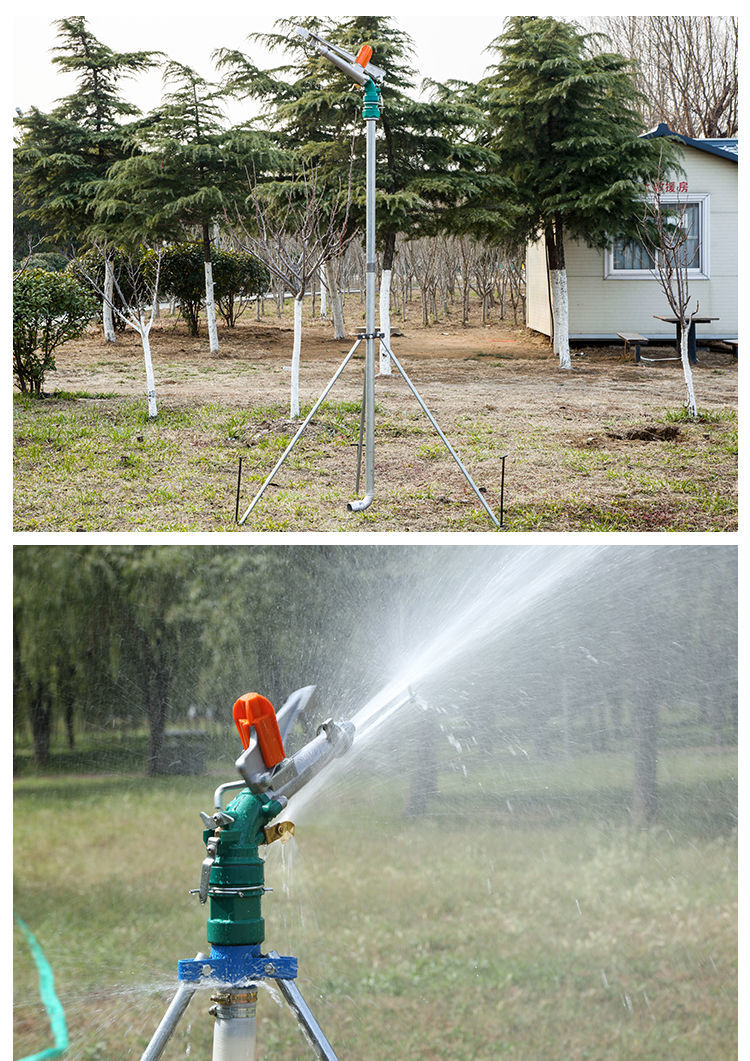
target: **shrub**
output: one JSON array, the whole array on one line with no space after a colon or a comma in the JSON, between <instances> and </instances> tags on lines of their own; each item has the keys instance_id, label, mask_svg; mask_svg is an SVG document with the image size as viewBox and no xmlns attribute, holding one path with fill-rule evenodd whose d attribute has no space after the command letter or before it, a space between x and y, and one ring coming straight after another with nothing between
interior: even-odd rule
<instances>
[{"instance_id":1,"label":"shrub","mask_svg":"<svg viewBox=\"0 0 750 1061\"><path fill-rule=\"evenodd\" d=\"M57 252L37 252L29 256L19 263L17 267L34 268L38 268L56 272L63 271L66 267L68 263L68 259L64 255Z\"/></svg>"},{"instance_id":2,"label":"shrub","mask_svg":"<svg viewBox=\"0 0 750 1061\"><path fill-rule=\"evenodd\" d=\"M205 272L203 247L201 243L184 242L169 245L163 248L161 261L160 286L165 296L176 299L191 336L197 336L200 311L205 299ZM227 325L233 327L238 314L237 299L259 294L266 290L270 281L268 271L256 257L243 252L213 249L212 254L212 270L216 308ZM143 261L155 261L155 251L147 251Z\"/></svg>"},{"instance_id":3,"label":"shrub","mask_svg":"<svg viewBox=\"0 0 750 1061\"><path fill-rule=\"evenodd\" d=\"M55 369L54 351L62 344L81 335L90 321L98 314L98 302L74 276L66 272L50 272L44 268L23 269L14 279L13 292L13 371L21 392L40 395L46 371Z\"/></svg>"},{"instance_id":4,"label":"shrub","mask_svg":"<svg viewBox=\"0 0 750 1061\"><path fill-rule=\"evenodd\" d=\"M242 310L240 299L261 295L270 285L270 276L265 266L254 256L245 252L220 250L213 253L214 294L218 311L228 327L234 327L237 317Z\"/></svg>"},{"instance_id":5,"label":"shrub","mask_svg":"<svg viewBox=\"0 0 750 1061\"><path fill-rule=\"evenodd\" d=\"M190 336L198 336L198 320L201 306L205 297L205 274L202 244L185 242L173 244L163 247L160 274L160 286L165 296L175 299L179 305L180 311L188 326ZM144 262L156 261L156 252L149 250L144 257Z\"/></svg>"}]
</instances>

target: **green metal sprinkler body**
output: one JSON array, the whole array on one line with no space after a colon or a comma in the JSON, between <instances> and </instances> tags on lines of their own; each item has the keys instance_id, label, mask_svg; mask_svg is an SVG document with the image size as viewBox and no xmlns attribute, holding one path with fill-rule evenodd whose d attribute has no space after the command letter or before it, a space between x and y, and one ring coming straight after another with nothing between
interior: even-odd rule
<instances>
[{"instance_id":1,"label":"green metal sprinkler body","mask_svg":"<svg viewBox=\"0 0 750 1061\"><path fill-rule=\"evenodd\" d=\"M374 80L370 78L364 87L363 102L363 120L372 119L379 120L381 113L382 97L379 89Z\"/></svg>"},{"instance_id":2,"label":"green metal sprinkler body","mask_svg":"<svg viewBox=\"0 0 750 1061\"><path fill-rule=\"evenodd\" d=\"M252 792L245 788L226 806L225 817L233 819L231 824L218 826L215 830L205 829L203 836L210 857L211 848L216 852L211 862L209 880L210 914L207 925L207 939L209 943L221 945L250 945L263 943L264 937L264 921L261 915L261 900L265 891L263 859L259 856L259 846L269 840L264 828L283 811L284 803Z\"/></svg>"},{"instance_id":3,"label":"green metal sprinkler body","mask_svg":"<svg viewBox=\"0 0 750 1061\"><path fill-rule=\"evenodd\" d=\"M158 1061L199 985L215 987L210 1013L215 1017L213 1061L251 1060L255 1051L257 986L261 982L272 979L322 1061L337 1061L336 1055L297 986L298 958L260 949L265 934L260 902L266 890L261 845L285 839L295 830L290 821L273 822L294 795L330 763L350 749L355 737L355 723L325 720L310 741L291 756L285 753L283 741L297 713L305 707L315 687L309 686L292 693L277 714L269 700L254 692L237 700L232 712L245 749L235 763L243 781L223 783L214 793L214 814L201 813L206 851L197 892L202 903L210 902L207 934L211 952L178 961L179 986L140 1061ZM223 809L223 795L229 789L240 791ZM400 707L402 694L387 707ZM414 698L409 689L405 699Z\"/></svg>"},{"instance_id":4,"label":"green metal sprinkler body","mask_svg":"<svg viewBox=\"0 0 750 1061\"><path fill-rule=\"evenodd\" d=\"M233 985L266 976L278 980L294 979L297 974L297 958L260 952L266 931L260 905L265 892L264 863L258 848L279 839L285 841L295 830L289 820L270 825L286 806L289 798L330 762L351 747L355 728L350 722L338 724L329 719L320 726L317 735L294 755L286 756L278 720L288 728L297 709L294 697L313 689L309 687L294 694L277 716L270 701L254 692L237 700L232 711L245 749L236 764L246 785L223 810L220 799L224 790L241 786L243 782L231 782L216 790L214 815L202 814L206 851L197 892L202 903L210 902L206 936L211 948L210 956L179 961L177 974L182 981L198 982L209 979Z\"/></svg>"}]
</instances>

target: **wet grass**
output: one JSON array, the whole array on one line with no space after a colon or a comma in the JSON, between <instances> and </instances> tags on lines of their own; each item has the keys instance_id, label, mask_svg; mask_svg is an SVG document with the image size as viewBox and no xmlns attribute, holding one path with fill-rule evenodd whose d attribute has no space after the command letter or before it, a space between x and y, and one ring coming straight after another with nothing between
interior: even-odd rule
<instances>
[{"instance_id":1,"label":"wet grass","mask_svg":"<svg viewBox=\"0 0 750 1061\"><path fill-rule=\"evenodd\" d=\"M264 901L267 947L300 957L300 986L341 1058L364 1061L377 1057L477 1061L496 1059L683 1059L736 1057L736 750L684 748L663 754L660 765L660 814L652 829L639 832L628 825L630 758L609 753L552 761L468 752L446 761L425 816L405 815L409 774L362 764L330 786L327 799L304 811L293 844L268 848L266 878L273 890ZM64 776L20 779L15 791L15 908L35 933L52 966L71 1031L70 1060L121 1061L139 1057L167 1003L177 961L203 947L206 912L186 890L197 885L203 850L198 810L209 810L214 785L230 774L195 778L91 777ZM16 1057L50 1045L28 950L20 935L15 940ZM263 991L259 1003L259 1060L290 1061L309 1055L292 1017ZM210 1057L211 1022L206 991L198 993L164 1058Z\"/></svg>"}]
</instances>

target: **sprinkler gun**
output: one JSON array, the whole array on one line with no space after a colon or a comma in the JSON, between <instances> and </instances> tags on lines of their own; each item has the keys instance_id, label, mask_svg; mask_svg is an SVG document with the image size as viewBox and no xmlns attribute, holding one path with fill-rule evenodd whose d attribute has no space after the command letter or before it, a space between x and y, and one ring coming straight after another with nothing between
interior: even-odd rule
<instances>
[{"instance_id":1,"label":"sprinkler gun","mask_svg":"<svg viewBox=\"0 0 750 1061\"><path fill-rule=\"evenodd\" d=\"M295 830L292 822L271 823L285 808L290 798L334 758L344 753L352 744L355 729L351 723L340 725L330 719L323 723L314 739L292 756L285 755L281 726L286 734L296 716L307 704L315 688L308 687L293 694L277 715L269 700L257 693L250 693L234 702L233 715L244 749L236 764L244 781L230 783L217 789L214 815L201 814L207 853L202 865L200 886L196 891L202 904L210 900L207 938L213 949L208 960L179 962L179 978L185 980L209 978L231 983L261 976L292 978L296 975L296 958L278 958L271 961L259 951L264 938L264 922L259 908L264 891L264 864L258 846L289 838ZM245 785L236 797L222 810L221 799L224 790Z\"/></svg>"},{"instance_id":2,"label":"sprinkler gun","mask_svg":"<svg viewBox=\"0 0 750 1061\"><path fill-rule=\"evenodd\" d=\"M313 32L301 27L296 27L296 33L305 40L309 40L318 53L327 59L361 86L366 86L370 79L381 85L385 77L385 71L378 67L370 61L373 53L372 48L368 45L363 45L356 56L343 48L328 41Z\"/></svg>"},{"instance_id":3,"label":"sprinkler gun","mask_svg":"<svg viewBox=\"0 0 750 1061\"><path fill-rule=\"evenodd\" d=\"M352 722L339 724L330 719L320 726L316 736L295 754L287 756L282 742L296 716L306 707L315 689L312 685L293 693L277 714L269 700L257 693L250 693L235 701L233 715L244 749L236 764L242 779L221 785L215 793L213 814L201 813L206 854L202 864L199 889L194 889L201 903L211 902L206 935L212 951L178 963L179 989L140 1061L157 1061L195 990L201 983L217 987L210 1012L215 1016L213 1061L253 1061L255 1038L255 1009L258 979L274 979L321 1058L336 1061L336 1057L295 984L298 959L273 952L260 953L265 934L260 902L266 890L259 846L290 839L295 825L287 821L271 824L287 805L289 799L336 757L343 755L352 745L355 729ZM228 789L242 789L223 809L221 800Z\"/></svg>"}]
</instances>

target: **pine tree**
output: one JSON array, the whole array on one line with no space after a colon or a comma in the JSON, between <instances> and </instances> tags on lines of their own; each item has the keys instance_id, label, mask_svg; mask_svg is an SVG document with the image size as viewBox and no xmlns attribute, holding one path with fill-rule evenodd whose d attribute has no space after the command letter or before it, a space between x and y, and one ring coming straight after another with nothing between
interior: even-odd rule
<instances>
[{"instance_id":1,"label":"pine tree","mask_svg":"<svg viewBox=\"0 0 750 1061\"><path fill-rule=\"evenodd\" d=\"M244 177L244 164L252 158L248 138L226 130L219 88L185 65L170 61L166 64L163 76L165 91L161 105L138 130L136 153L112 166L97 190L96 213L100 231L114 233L124 239L134 240L153 237L183 239L191 228L199 229L204 261L207 318L211 353L218 352L211 251L212 226L239 188Z\"/></svg>"},{"instance_id":2,"label":"pine tree","mask_svg":"<svg viewBox=\"0 0 750 1061\"><path fill-rule=\"evenodd\" d=\"M382 91L383 107L378 129L379 140L376 179L377 241L382 253L381 328L387 335L390 278L398 235L410 238L470 224L469 215L460 216L461 207L473 200L477 210L480 191L486 192L489 180L496 190L502 182L487 164L492 152L475 137L471 123L478 113L447 93L420 102L414 96L413 41L390 17L371 15L338 19L294 19L277 22L278 32L251 37L267 46L283 47L296 61L272 71L263 71L238 50L218 53L218 62L227 72L227 90L263 100L266 106L266 118L282 145L315 162L319 171L335 189L351 174L352 193L348 211L351 223L363 230L366 198L364 157L365 147L360 94L345 75L293 34L299 24L354 53L365 43L373 48L373 61L388 72ZM386 368L381 351L381 371Z\"/></svg>"},{"instance_id":3,"label":"pine tree","mask_svg":"<svg viewBox=\"0 0 750 1061\"><path fill-rule=\"evenodd\" d=\"M491 141L498 153L502 172L512 180L514 189L513 235L520 242L544 237L552 286L555 344L562 368L570 368L568 337L567 287L564 244L566 236L586 241L591 246L606 246L615 236L633 233L647 186L656 178L660 167L659 146L640 136L642 130L631 64L621 56L609 53L592 54L589 45L591 37L572 23L549 18L518 16L510 18L504 31L489 47L501 56L498 63L479 87L485 95L492 130Z\"/></svg>"},{"instance_id":4,"label":"pine tree","mask_svg":"<svg viewBox=\"0 0 750 1061\"><path fill-rule=\"evenodd\" d=\"M117 92L120 80L157 65L157 52L115 52L98 40L89 30L84 17L76 16L57 20L59 40L52 62L77 78L78 87L75 93L58 101L58 105L50 114L33 107L15 120L20 134L14 154L14 165L18 176L17 193L21 208L21 218L39 225L47 238L58 246L77 249L85 241L94 187L114 162L131 152L130 139L139 111ZM111 316L105 303L104 320L106 338L115 341Z\"/></svg>"}]
</instances>

